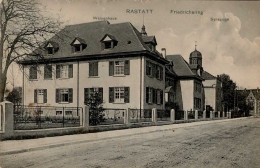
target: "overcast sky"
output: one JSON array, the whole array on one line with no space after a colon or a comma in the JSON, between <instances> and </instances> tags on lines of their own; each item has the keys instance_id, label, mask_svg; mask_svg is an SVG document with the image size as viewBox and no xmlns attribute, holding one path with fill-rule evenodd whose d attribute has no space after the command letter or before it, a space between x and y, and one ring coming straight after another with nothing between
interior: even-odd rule
<instances>
[{"instance_id":1,"label":"overcast sky","mask_svg":"<svg viewBox=\"0 0 260 168\"><path fill-rule=\"evenodd\" d=\"M116 20L109 20L110 23L131 22L139 31L143 23L143 13L126 13L127 10L138 9L149 9L151 12L144 14L144 22L148 35L155 35L158 43L157 49L159 52L162 48L166 48L168 54L180 54L188 61L189 55L194 49L194 44L197 40L197 49L202 53L203 59L203 69L214 75L225 73L230 75L232 79L236 82L238 86L245 88L255 88L260 87L260 18L260 1L254 1L247 2L243 1L197 1L143 0L49 0L41 0L52 16L60 15L65 24L74 24L97 21L92 17L109 17L116 18ZM203 12L203 14L177 14L171 13L171 10L176 11L187 10ZM211 21L211 18L228 18L228 21Z\"/></svg>"}]
</instances>

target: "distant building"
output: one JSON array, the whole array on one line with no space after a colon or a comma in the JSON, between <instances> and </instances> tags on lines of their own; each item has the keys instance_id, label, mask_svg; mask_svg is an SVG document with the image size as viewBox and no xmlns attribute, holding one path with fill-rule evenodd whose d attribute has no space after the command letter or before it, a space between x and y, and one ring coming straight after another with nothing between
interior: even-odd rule
<instances>
[{"instance_id":1,"label":"distant building","mask_svg":"<svg viewBox=\"0 0 260 168\"><path fill-rule=\"evenodd\" d=\"M204 108L204 102L205 98L203 84L202 85L203 78L202 80L201 74L203 70L201 66L197 66L188 64L181 55L168 55L167 54L166 59L172 63L168 66L166 66L166 88L165 92L167 93L168 91L168 98L168 102L172 102L177 104L179 109L184 110L197 110L202 111ZM192 52L191 55L193 54ZM173 95L175 96L170 96Z\"/></svg>"},{"instance_id":2,"label":"distant building","mask_svg":"<svg viewBox=\"0 0 260 168\"><path fill-rule=\"evenodd\" d=\"M249 112L250 115L255 116L260 116L260 89L258 88L256 89L250 89L240 90L240 92L244 92L242 93L246 94L246 100L247 106L248 104L250 108L251 106L251 110Z\"/></svg>"}]
</instances>

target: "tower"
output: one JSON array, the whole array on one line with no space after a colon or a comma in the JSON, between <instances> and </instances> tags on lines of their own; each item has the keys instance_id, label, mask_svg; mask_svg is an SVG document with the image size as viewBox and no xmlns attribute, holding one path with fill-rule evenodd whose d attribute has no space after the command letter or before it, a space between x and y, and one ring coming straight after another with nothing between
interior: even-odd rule
<instances>
[{"instance_id":1,"label":"tower","mask_svg":"<svg viewBox=\"0 0 260 168\"><path fill-rule=\"evenodd\" d=\"M202 68L202 54L196 49L197 45L195 41L195 50L194 51L190 53L189 62L190 65L200 65Z\"/></svg>"}]
</instances>

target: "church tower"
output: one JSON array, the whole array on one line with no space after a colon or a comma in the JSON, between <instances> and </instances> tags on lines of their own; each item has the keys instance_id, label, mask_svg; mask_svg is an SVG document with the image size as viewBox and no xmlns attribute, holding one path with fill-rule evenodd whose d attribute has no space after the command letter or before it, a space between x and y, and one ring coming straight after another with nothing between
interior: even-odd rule
<instances>
[{"instance_id":1,"label":"church tower","mask_svg":"<svg viewBox=\"0 0 260 168\"><path fill-rule=\"evenodd\" d=\"M202 54L196 49L197 45L195 42L195 50L194 51L190 53L189 62L190 65L200 65L201 68L202 66Z\"/></svg>"}]
</instances>

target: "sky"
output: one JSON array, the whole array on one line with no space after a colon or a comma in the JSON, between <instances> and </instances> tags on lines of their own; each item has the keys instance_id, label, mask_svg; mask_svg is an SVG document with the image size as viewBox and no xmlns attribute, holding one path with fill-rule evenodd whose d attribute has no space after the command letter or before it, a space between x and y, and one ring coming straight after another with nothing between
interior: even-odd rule
<instances>
[{"instance_id":1,"label":"sky","mask_svg":"<svg viewBox=\"0 0 260 168\"><path fill-rule=\"evenodd\" d=\"M224 73L230 75L231 79L236 82L240 89L247 88L247 89L260 87L260 18L260 1L198 1L142 0L40 0L45 7L46 11L44 14L55 17L60 16L65 25L99 21L93 17L109 17L113 19L107 19L111 23L131 22L139 31L144 23L148 35L155 35L158 44L157 49L160 53L162 48L166 48L167 55L174 54L181 54L187 62L190 54L195 49L195 41L197 41L197 49L202 53L204 70L216 76ZM180 14L181 11L192 11L196 14ZM16 85L22 84L17 77ZM133 11L143 9L145 13ZM20 76L19 73L11 73L16 75Z\"/></svg>"}]
</instances>

